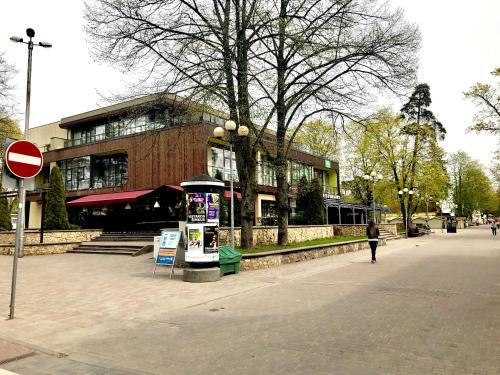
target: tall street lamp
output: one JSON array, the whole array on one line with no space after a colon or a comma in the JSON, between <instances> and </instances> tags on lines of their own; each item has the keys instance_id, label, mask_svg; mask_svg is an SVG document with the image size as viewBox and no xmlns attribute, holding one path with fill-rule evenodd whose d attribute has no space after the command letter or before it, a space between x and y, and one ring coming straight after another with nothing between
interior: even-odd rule
<instances>
[{"instance_id":1,"label":"tall street lamp","mask_svg":"<svg viewBox=\"0 0 500 375\"><path fill-rule=\"evenodd\" d=\"M429 202L433 200L433 197L432 196L428 196L426 199L426 214L427 222L429 221L429 217L428 210Z\"/></svg>"},{"instance_id":2,"label":"tall street lamp","mask_svg":"<svg viewBox=\"0 0 500 375\"><path fill-rule=\"evenodd\" d=\"M213 132L214 137L219 138L223 138L226 129L229 133L230 159L230 209L231 213L230 218L230 236L231 246L234 250L234 209L233 176L233 147L232 143L233 139L233 135L236 130L239 137L244 137L248 136L249 132L248 127L242 125L237 128L237 125L233 120L227 120L225 124L224 128L220 127L216 127Z\"/></svg>"},{"instance_id":3,"label":"tall street lamp","mask_svg":"<svg viewBox=\"0 0 500 375\"><path fill-rule=\"evenodd\" d=\"M380 174L375 173L377 172L371 171L370 175L366 174L362 177L367 181L371 181L372 183L372 188L373 208L373 215L374 221L376 224L376 215L375 196L375 183L381 180L384 177Z\"/></svg>"},{"instance_id":4,"label":"tall street lamp","mask_svg":"<svg viewBox=\"0 0 500 375\"><path fill-rule=\"evenodd\" d=\"M443 233L443 228L444 230L443 225L444 227L443 222L443 207L444 203L443 201L439 201L438 204L440 208L441 224L441 233Z\"/></svg>"},{"instance_id":5,"label":"tall street lamp","mask_svg":"<svg viewBox=\"0 0 500 375\"><path fill-rule=\"evenodd\" d=\"M405 211L405 228L406 236L408 239L408 199L405 199L405 197L408 197L414 194L414 191L405 187L401 190L398 191L399 195L403 198L403 202Z\"/></svg>"},{"instance_id":6,"label":"tall street lamp","mask_svg":"<svg viewBox=\"0 0 500 375\"><path fill-rule=\"evenodd\" d=\"M35 31L29 27L26 31L29 40L27 41L20 37L14 36L10 37L10 40L16 43L23 43L28 45L28 56L27 79L26 99L25 116L25 123L24 134L25 140L28 140L29 129L30 107L31 85L32 59L33 46L40 46L44 48L48 48L52 47L52 44L47 42L40 42L36 43L32 41L35 35ZM24 209L26 194L26 192L23 179L18 179L18 200L20 209L18 209L16 233L16 246L15 250L18 254L19 257L23 257L23 238L19 233L24 227Z\"/></svg>"}]
</instances>

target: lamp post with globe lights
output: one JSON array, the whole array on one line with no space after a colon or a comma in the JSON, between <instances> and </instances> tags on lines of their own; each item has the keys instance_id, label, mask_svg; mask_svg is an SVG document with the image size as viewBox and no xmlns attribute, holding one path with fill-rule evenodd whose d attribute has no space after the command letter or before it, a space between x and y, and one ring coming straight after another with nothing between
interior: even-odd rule
<instances>
[{"instance_id":1,"label":"lamp post with globe lights","mask_svg":"<svg viewBox=\"0 0 500 375\"><path fill-rule=\"evenodd\" d=\"M373 208L373 215L374 221L376 224L376 215L375 196L375 183L381 180L384 177L380 174L375 173L377 172L371 171L370 175L366 174L362 177L367 181L371 181L372 183L372 188Z\"/></svg>"},{"instance_id":2,"label":"lamp post with globe lights","mask_svg":"<svg viewBox=\"0 0 500 375\"><path fill-rule=\"evenodd\" d=\"M440 208L441 224L441 233L443 233L444 226L443 223L443 206L445 202L444 201L440 201L437 203Z\"/></svg>"},{"instance_id":3,"label":"lamp post with globe lights","mask_svg":"<svg viewBox=\"0 0 500 375\"><path fill-rule=\"evenodd\" d=\"M398 193L402 198L405 211L405 230L406 236L408 239L408 199L405 199L405 197L408 197L414 194L414 191L405 187L401 191L400 189Z\"/></svg>"},{"instance_id":4,"label":"lamp post with globe lights","mask_svg":"<svg viewBox=\"0 0 500 375\"><path fill-rule=\"evenodd\" d=\"M225 123L224 128L220 127L216 127L213 132L214 137L219 138L224 138L225 130L229 132L230 162L230 209L231 213L230 218L230 237L231 247L234 248L234 202L233 163L233 144L232 146L233 135L236 130L239 137L246 137L249 135L249 131L248 127L242 125L242 126L237 127L236 123L232 120L227 120Z\"/></svg>"}]
</instances>

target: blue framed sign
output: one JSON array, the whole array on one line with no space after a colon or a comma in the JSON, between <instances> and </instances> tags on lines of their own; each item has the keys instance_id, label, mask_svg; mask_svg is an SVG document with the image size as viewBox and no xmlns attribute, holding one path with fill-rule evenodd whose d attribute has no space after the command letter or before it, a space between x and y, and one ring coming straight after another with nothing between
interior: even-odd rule
<instances>
[{"instance_id":1,"label":"blue framed sign","mask_svg":"<svg viewBox=\"0 0 500 375\"><path fill-rule=\"evenodd\" d=\"M155 265L152 277L154 277L157 265L171 265L170 279L173 274L176 254L177 250L181 237L181 231L163 231L160 241L160 246L158 254L155 260Z\"/></svg>"}]
</instances>

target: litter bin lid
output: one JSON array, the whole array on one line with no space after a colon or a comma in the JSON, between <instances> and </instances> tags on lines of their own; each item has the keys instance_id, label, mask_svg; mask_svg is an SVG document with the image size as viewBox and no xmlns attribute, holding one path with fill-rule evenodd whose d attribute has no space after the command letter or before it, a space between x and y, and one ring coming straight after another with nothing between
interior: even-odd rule
<instances>
[{"instance_id":1,"label":"litter bin lid","mask_svg":"<svg viewBox=\"0 0 500 375\"><path fill-rule=\"evenodd\" d=\"M241 259L241 255L240 253L230 246L225 245L219 247L219 259L223 259L227 260L231 259L232 260L239 260Z\"/></svg>"}]
</instances>

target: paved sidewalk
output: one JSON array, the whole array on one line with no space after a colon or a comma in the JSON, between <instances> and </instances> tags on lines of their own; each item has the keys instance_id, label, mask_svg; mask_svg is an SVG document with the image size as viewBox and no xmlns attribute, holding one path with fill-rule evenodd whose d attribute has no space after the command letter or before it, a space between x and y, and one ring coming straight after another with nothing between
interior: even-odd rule
<instances>
[{"instance_id":1,"label":"paved sidewalk","mask_svg":"<svg viewBox=\"0 0 500 375\"><path fill-rule=\"evenodd\" d=\"M171 281L165 269L151 279L153 264L149 254L135 258L102 255L71 254L24 258L20 260L16 317L13 321L0 320L0 338L36 350L37 355L0 366L5 369L23 374L226 374L500 374L500 242L491 236L488 227L483 226L460 231L457 235L435 234L421 238L393 241L380 249L376 266L369 263L369 250L341 255L269 269L227 276L217 283L191 284L182 282L179 274ZM0 314L8 315L12 258L0 256Z\"/></svg>"}]
</instances>

